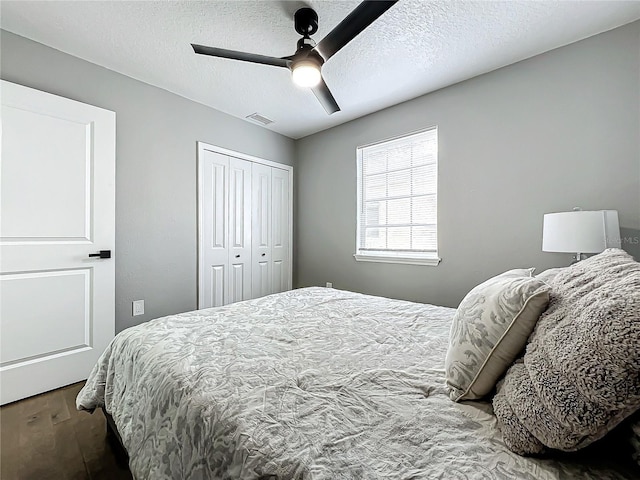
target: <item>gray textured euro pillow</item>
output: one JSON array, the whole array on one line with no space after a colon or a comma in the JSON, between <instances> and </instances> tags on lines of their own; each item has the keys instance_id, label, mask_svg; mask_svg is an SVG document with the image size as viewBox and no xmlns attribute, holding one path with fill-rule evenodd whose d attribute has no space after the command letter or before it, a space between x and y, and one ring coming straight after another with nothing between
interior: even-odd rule
<instances>
[{"instance_id":1,"label":"gray textured euro pillow","mask_svg":"<svg viewBox=\"0 0 640 480\"><path fill-rule=\"evenodd\" d=\"M601 438L625 418L640 408L640 265L621 249L610 249L600 254L572 265L551 280L552 293L549 307L539 320L522 361L515 364L509 369L493 401L494 410L506 445L518 454L538 454L549 448L567 451L575 451Z\"/></svg>"},{"instance_id":2,"label":"gray textured euro pillow","mask_svg":"<svg viewBox=\"0 0 640 480\"><path fill-rule=\"evenodd\" d=\"M523 349L541 313L545 308L549 299L549 287L542 281L531 276L534 269L518 269L508 271L490 279L472 289L462 301L453 319L450 335L449 348L445 360L446 382L450 397L454 401L479 399L491 392L500 378Z\"/></svg>"}]
</instances>

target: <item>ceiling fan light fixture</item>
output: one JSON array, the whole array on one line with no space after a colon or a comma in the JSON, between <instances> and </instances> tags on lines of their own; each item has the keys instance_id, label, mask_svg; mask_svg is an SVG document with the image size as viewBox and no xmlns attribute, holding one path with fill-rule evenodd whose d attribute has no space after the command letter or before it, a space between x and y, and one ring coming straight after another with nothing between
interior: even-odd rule
<instances>
[{"instance_id":1,"label":"ceiling fan light fixture","mask_svg":"<svg viewBox=\"0 0 640 480\"><path fill-rule=\"evenodd\" d=\"M306 7L298 9L294 15L294 25L296 32L303 36L297 43L297 50L293 55L284 57L276 57L192 44L195 53L204 55L291 69L293 82L302 87L311 87L314 94L325 110L330 115L341 110L329 88L324 81L321 74L322 65L375 21L399 0L364 0L317 44L310 36L317 32L318 26L318 15L312 8Z\"/></svg>"},{"instance_id":2,"label":"ceiling fan light fixture","mask_svg":"<svg viewBox=\"0 0 640 480\"><path fill-rule=\"evenodd\" d=\"M292 67L292 77L295 84L301 87L315 87L320 83L321 77L320 66L315 62L311 60L302 60L295 63Z\"/></svg>"}]
</instances>

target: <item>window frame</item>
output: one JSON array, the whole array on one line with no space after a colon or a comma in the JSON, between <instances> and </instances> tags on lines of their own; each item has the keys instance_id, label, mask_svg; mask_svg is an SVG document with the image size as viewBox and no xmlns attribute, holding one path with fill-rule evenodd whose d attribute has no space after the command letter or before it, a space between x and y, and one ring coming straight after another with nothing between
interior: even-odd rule
<instances>
[{"instance_id":1,"label":"window frame","mask_svg":"<svg viewBox=\"0 0 640 480\"><path fill-rule=\"evenodd\" d=\"M356 238L354 259L358 261L385 263L436 266L442 261L439 255L439 233L438 208L436 207L436 252L418 252L412 253L408 251L399 252L389 251L385 252L377 251L370 253L361 249L361 217L363 213L362 183L363 163L363 152L366 148L376 146L428 132L435 130L436 140L436 160L435 164L436 198L436 203L438 200L439 180L438 175L439 159L438 128L437 124L426 128L356 147L356 159L357 169L356 176L357 180L356 184L357 192L356 219Z\"/></svg>"}]
</instances>

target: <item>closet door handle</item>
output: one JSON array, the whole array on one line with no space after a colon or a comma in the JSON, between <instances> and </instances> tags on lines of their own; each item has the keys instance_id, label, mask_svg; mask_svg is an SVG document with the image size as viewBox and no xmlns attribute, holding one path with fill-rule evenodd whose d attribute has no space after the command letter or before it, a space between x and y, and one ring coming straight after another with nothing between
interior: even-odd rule
<instances>
[{"instance_id":1,"label":"closet door handle","mask_svg":"<svg viewBox=\"0 0 640 480\"><path fill-rule=\"evenodd\" d=\"M235 258L240 258L240 256L238 253L236 256L235 254Z\"/></svg>"},{"instance_id":2,"label":"closet door handle","mask_svg":"<svg viewBox=\"0 0 640 480\"><path fill-rule=\"evenodd\" d=\"M266 256L266 253L262 253L261 255L262 257Z\"/></svg>"},{"instance_id":3,"label":"closet door handle","mask_svg":"<svg viewBox=\"0 0 640 480\"><path fill-rule=\"evenodd\" d=\"M109 250L100 250L99 253L97 253L89 254L88 257L98 257L102 259L107 259L111 258L111 251Z\"/></svg>"}]
</instances>

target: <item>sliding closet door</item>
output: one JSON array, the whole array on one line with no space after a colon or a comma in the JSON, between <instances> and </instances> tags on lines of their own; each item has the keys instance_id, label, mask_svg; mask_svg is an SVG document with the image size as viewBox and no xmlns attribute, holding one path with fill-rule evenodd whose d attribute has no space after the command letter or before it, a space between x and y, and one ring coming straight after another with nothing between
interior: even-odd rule
<instances>
[{"instance_id":1,"label":"sliding closet door","mask_svg":"<svg viewBox=\"0 0 640 480\"><path fill-rule=\"evenodd\" d=\"M252 216L253 248L252 293L254 299L272 293L272 267L271 263L272 257L272 219L271 182L272 168L255 162L252 166L253 199Z\"/></svg>"},{"instance_id":2,"label":"sliding closet door","mask_svg":"<svg viewBox=\"0 0 640 480\"><path fill-rule=\"evenodd\" d=\"M272 218L271 222L272 230L272 246L271 253L272 281L271 292L276 293L291 289L290 260L289 256L290 246L290 234L292 226L289 223L289 213L291 198L289 172L278 168L273 168L271 180L272 194Z\"/></svg>"},{"instance_id":3,"label":"sliding closet door","mask_svg":"<svg viewBox=\"0 0 640 480\"><path fill-rule=\"evenodd\" d=\"M252 184L251 180L252 164L248 161L230 157L229 162L229 299L227 303L232 303L252 298L251 271L251 241L252 235L251 212Z\"/></svg>"},{"instance_id":4,"label":"sliding closet door","mask_svg":"<svg viewBox=\"0 0 640 480\"><path fill-rule=\"evenodd\" d=\"M229 276L228 267L229 263L228 234L227 224L228 218L228 180L229 160L227 156L209 151L204 151L200 160L200 222L201 228L200 237L199 300L199 308L206 308L223 305L229 302L228 280Z\"/></svg>"}]
</instances>

